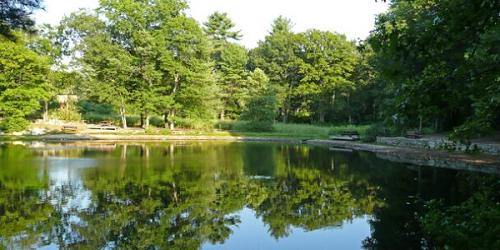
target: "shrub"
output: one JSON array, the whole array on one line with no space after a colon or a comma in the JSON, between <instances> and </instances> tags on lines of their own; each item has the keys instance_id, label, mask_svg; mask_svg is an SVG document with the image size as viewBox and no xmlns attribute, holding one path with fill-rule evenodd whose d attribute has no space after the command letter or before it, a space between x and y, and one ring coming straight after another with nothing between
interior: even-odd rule
<instances>
[{"instance_id":1,"label":"shrub","mask_svg":"<svg viewBox=\"0 0 500 250\"><path fill-rule=\"evenodd\" d=\"M244 120L249 122L245 126L247 131L273 131L274 119L276 115L277 107L277 101L274 93L269 92L262 96L258 96L250 100L245 111L243 113L241 117Z\"/></svg>"},{"instance_id":2,"label":"shrub","mask_svg":"<svg viewBox=\"0 0 500 250\"><path fill-rule=\"evenodd\" d=\"M82 116L81 115L75 107L72 107L70 106L66 108L61 110L62 109L59 109L55 111L52 112L51 117L61 120L66 121L80 121L82 120Z\"/></svg>"},{"instance_id":3,"label":"shrub","mask_svg":"<svg viewBox=\"0 0 500 250\"><path fill-rule=\"evenodd\" d=\"M127 125L131 127L134 126L139 126L140 124L140 116L128 116L126 117Z\"/></svg>"},{"instance_id":4,"label":"shrub","mask_svg":"<svg viewBox=\"0 0 500 250\"><path fill-rule=\"evenodd\" d=\"M176 127L180 128L191 129L209 129L213 128L213 121L211 120L200 119L192 118L183 118L177 117L175 120Z\"/></svg>"},{"instance_id":5,"label":"shrub","mask_svg":"<svg viewBox=\"0 0 500 250\"><path fill-rule=\"evenodd\" d=\"M87 113L83 115L83 119L88 122L93 123L98 123L104 121L119 121L119 117L117 116L111 116L104 114L96 113L90 112L92 113Z\"/></svg>"},{"instance_id":6,"label":"shrub","mask_svg":"<svg viewBox=\"0 0 500 250\"><path fill-rule=\"evenodd\" d=\"M163 119L157 116L154 116L150 118L150 124L156 127L160 128L165 126L165 123Z\"/></svg>"},{"instance_id":7,"label":"shrub","mask_svg":"<svg viewBox=\"0 0 500 250\"><path fill-rule=\"evenodd\" d=\"M365 142L372 142L376 141L376 137L381 136L387 136L388 134L388 132L386 128L383 124L379 123L377 123L370 126L370 127L365 130L365 134L364 135L361 139Z\"/></svg>"},{"instance_id":8,"label":"shrub","mask_svg":"<svg viewBox=\"0 0 500 250\"><path fill-rule=\"evenodd\" d=\"M15 117L7 117L1 121L0 126L1 130L8 133L22 131L29 127L30 123L23 117L13 116Z\"/></svg>"},{"instance_id":9,"label":"shrub","mask_svg":"<svg viewBox=\"0 0 500 250\"><path fill-rule=\"evenodd\" d=\"M112 106L108 104L104 104L96 103L89 101L82 101L78 103L78 109L81 111L83 119L88 122L94 123L98 123L104 121L113 121L119 123L120 119L119 115L114 111Z\"/></svg>"}]
</instances>

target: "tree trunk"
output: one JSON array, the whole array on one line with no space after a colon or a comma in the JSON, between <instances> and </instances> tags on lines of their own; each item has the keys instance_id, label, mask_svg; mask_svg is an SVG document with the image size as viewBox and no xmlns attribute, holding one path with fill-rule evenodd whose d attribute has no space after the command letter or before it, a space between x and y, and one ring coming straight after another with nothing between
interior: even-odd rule
<instances>
[{"instance_id":1,"label":"tree trunk","mask_svg":"<svg viewBox=\"0 0 500 250\"><path fill-rule=\"evenodd\" d=\"M350 103L350 94L348 94L346 98L347 98L347 103L348 115L348 119L349 125L352 125L352 115Z\"/></svg>"},{"instance_id":2,"label":"tree trunk","mask_svg":"<svg viewBox=\"0 0 500 250\"><path fill-rule=\"evenodd\" d=\"M319 111L319 123L323 123L325 122L325 118L326 114L324 111Z\"/></svg>"},{"instance_id":3,"label":"tree trunk","mask_svg":"<svg viewBox=\"0 0 500 250\"><path fill-rule=\"evenodd\" d=\"M162 118L164 122L164 128L168 128L168 113L164 113L162 116Z\"/></svg>"},{"instance_id":4,"label":"tree trunk","mask_svg":"<svg viewBox=\"0 0 500 250\"><path fill-rule=\"evenodd\" d=\"M225 120L225 111L226 110L222 109L220 115L220 120L223 121Z\"/></svg>"},{"instance_id":5,"label":"tree trunk","mask_svg":"<svg viewBox=\"0 0 500 250\"><path fill-rule=\"evenodd\" d=\"M142 112L140 115L140 127L143 128L144 126L144 115Z\"/></svg>"},{"instance_id":6,"label":"tree trunk","mask_svg":"<svg viewBox=\"0 0 500 250\"><path fill-rule=\"evenodd\" d=\"M169 129L171 130L175 129L175 125L173 117L174 119L175 115L175 110L170 110L168 116L169 125Z\"/></svg>"},{"instance_id":7,"label":"tree trunk","mask_svg":"<svg viewBox=\"0 0 500 250\"><path fill-rule=\"evenodd\" d=\"M144 122L144 129L149 129L150 123L150 116L147 112L145 115Z\"/></svg>"},{"instance_id":8,"label":"tree trunk","mask_svg":"<svg viewBox=\"0 0 500 250\"><path fill-rule=\"evenodd\" d=\"M121 124L123 129L127 129L127 124L126 115L125 108L123 107L121 107L120 110Z\"/></svg>"},{"instance_id":9,"label":"tree trunk","mask_svg":"<svg viewBox=\"0 0 500 250\"><path fill-rule=\"evenodd\" d=\"M419 118L419 134L422 130L422 124L423 126L422 122L423 124L422 120L423 120L421 115Z\"/></svg>"},{"instance_id":10,"label":"tree trunk","mask_svg":"<svg viewBox=\"0 0 500 250\"><path fill-rule=\"evenodd\" d=\"M49 117L48 110L48 101L45 100L44 103L44 107L43 120L44 122L48 122Z\"/></svg>"},{"instance_id":11,"label":"tree trunk","mask_svg":"<svg viewBox=\"0 0 500 250\"><path fill-rule=\"evenodd\" d=\"M285 103L283 107L282 116L282 121L283 123L287 123L288 121L288 116L289 110L288 112L288 107L286 106L289 106Z\"/></svg>"}]
</instances>

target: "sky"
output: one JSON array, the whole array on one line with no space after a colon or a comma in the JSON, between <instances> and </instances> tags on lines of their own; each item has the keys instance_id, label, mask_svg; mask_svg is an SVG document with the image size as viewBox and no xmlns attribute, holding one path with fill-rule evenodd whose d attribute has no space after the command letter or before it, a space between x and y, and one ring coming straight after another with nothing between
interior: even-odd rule
<instances>
[{"instance_id":1,"label":"sky","mask_svg":"<svg viewBox=\"0 0 500 250\"><path fill-rule=\"evenodd\" d=\"M294 24L294 32L301 32L312 28L336 32L344 34L350 39L363 39L367 37L374 24L376 14L384 12L388 8L388 4L380 1L370 0L187 0L191 8L186 13L201 23L205 22L210 14L216 11L226 12L236 25L236 30L241 30L243 37L240 43L248 48L252 48L270 32L272 20L281 15L291 19ZM35 19L38 24L47 23L55 25L65 16L81 8L94 8L98 6L98 0L44 0L45 11L41 10L35 13Z\"/></svg>"}]
</instances>

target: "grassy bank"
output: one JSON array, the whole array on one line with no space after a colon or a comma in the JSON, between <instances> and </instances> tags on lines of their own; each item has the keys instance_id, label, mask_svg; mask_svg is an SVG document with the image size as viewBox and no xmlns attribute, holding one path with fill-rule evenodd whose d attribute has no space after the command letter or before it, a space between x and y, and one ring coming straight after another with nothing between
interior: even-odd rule
<instances>
[{"instance_id":1,"label":"grassy bank","mask_svg":"<svg viewBox=\"0 0 500 250\"><path fill-rule=\"evenodd\" d=\"M344 131L356 131L363 137L368 129L370 128L370 125L321 125L299 124L295 124L275 123L273 131L266 132L252 132L246 130L244 122L234 121L223 121L225 122L220 122L215 126L220 130L214 133L219 133L244 136L259 136L282 137L300 138L321 139L326 139L330 135L338 134Z\"/></svg>"}]
</instances>

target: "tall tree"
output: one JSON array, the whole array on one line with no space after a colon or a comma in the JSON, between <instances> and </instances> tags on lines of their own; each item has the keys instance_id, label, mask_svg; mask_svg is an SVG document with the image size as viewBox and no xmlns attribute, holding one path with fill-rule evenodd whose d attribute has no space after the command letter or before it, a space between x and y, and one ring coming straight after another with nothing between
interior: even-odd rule
<instances>
[{"instance_id":1,"label":"tall tree","mask_svg":"<svg viewBox=\"0 0 500 250\"><path fill-rule=\"evenodd\" d=\"M210 62L208 44L203 32L195 20L186 16L182 11L188 6L181 0L131 1L103 0L97 14L76 14L73 21L68 22L70 28L62 31L74 39L69 45L76 44L74 54L83 56L77 58L86 74L95 93L104 101L112 103L120 111L123 126L126 127L126 108L133 108L145 116L144 128L148 128L150 116L154 114L164 115L169 127L173 128L176 117L185 118L207 118L215 105L207 104L214 99L213 80L210 75ZM105 16L105 21L100 17Z\"/></svg>"},{"instance_id":2,"label":"tall tree","mask_svg":"<svg viewBox=\"0 0 500 250\"><path fill-rule=\"evenodd\" d=\"M33 12L33 11L41 8L41 0L2 0L0 3L0 34L10 38L16 38L11 32L13 29L17 29L30 30L35 23L30 16Z\"/></svg>"},{"instance_id":3,"label":"tall tree","mask_svg":"<svg viewBox=\"0 0 500 250\"><path fill-rule=\"evenodd\" d=\"M245 86L247 73L246 68L248 61L248 57L246 49L236 44L228 43L221 52L220 59L218 63L220 68L216 72L218 81L220 88L220 96L222 104L220 115L220 119L223 120L228 111L233 118L239 115L243 107L243 103L246 97L247 86Z\"/></svg>"},{"instance_id":4,"label":"tall tree","mask_svg":"<svg viewBox=\"0 0 500 250\"><path fill-rule=\"evenodd\" d=\"M209 38L218 43L222 44L227 42L233 40L233 41L240 40L242 36L240 31L234 31L235 25L231 19L229 18L227 13L215 12L208 17L208 21L204 23L204 31L209 37Z\"/></svg>"},{"instance_id":5,"label":"tall tree","mask_svg":"<svg viewBox=\"0 0 500 250\"><path fill-rule=\"evenodd\" d=\"M447 130L461 126L462 135L468 137L500 124L499 109L498 81L499 77L498 48L499 27L498 16L500 5L498 0L481 0L477 1L457 0L446 0L442 1L428 0L411 1L407 0L395 0L387 13L379 16L370 41L378 57L378 69L387 85L385 91L391 94L392 101L385 108L387 117L397 118L397 123L403 127L434 126L441 129Z\"/></svg>"},{"instance_id":6,"label":"tall tree","mask_svg":"<svg viewBox=\"0 0 500 250\"><path fill-rule=\"evenodd\" d=\"M123 128L127 128L126 115L127 108L132 100L133 85L131 83L135 71L132 58L126 49L115 43L105 23L99 19L97 15L90 13L81 12L74 13L69 17L63 20L60 27L61 42L65 44L66 53L71 55L75 58L74 64L81 69L88 87L88 96L95 96L101 101L109 103L119 111Z\"/></svg>"},{"instance_id":7,"label":"tall tree","mask_svg":"<svg viewBox=\"0 0 500 250\"><path fill-rule=\"evenodd\" d=\"M246 66L248 59L246 49L232 42L242 39L239 31L234 30L235 25L229 17L227 13L216 12L208 17L208 21L204 23L204 31L211 43L211 57L214 62L213 70L217 84L220 90L219 97L221 100L219 110L219 119L224 120L228 112L234 117L238 115L241 110L240 104L242 87L246 74Z\"/></svg>"},{"instance_id":8,"label":"tall tree","mask_svg":"<svg viewBox=\"0 0 500 250\"><path fill-rule=\"evenodd\" d=\"M302 76L297 87L293 90L293 95L299 99L299 103L297 108L301 114L307 117L312 115L316 116L320 123L324 123L326 114L338 101L337 98L341 95L345 96L348 100L349 94L354 87L354 84L350 78L357 62L357 52L353 43L348 41L344 36L328 32L323 32L316 30L311 30L299 35L301 35L300 49L298 55L302 60L300 67L300 72Z\"/></svg>"},{"instance_id":9,"label":"tall tree","mask_svg":"<svg viewBox=\"0 0 500 250\"><path fill-rule=\"evenodd\" d=\"M0 124L2 129L8 132L24 130L30 123L25 119L40 108L40 101L47 98L50 87L47 81L47 75L49 71L50 63L48 58L39 55L26 47L25 37L18 36L15 42L0 38L0 69L2 69L0 76L0 114L3 118Z\"/></svg>"},{"instance_id":10,"label":"tall tree","mask_svg":"<svg viewBox=\"0 0 500 250\"><path fill-rule=\"evenodd\" d=\"M280 106L280 115L283 122L287 122L291 109L291 99L292 89L297 86L300 77L299 70L300 58L297 57L296 52L298 48L297 43L297 35L292 32L292 21L281 16L273 21L271 33L265 37L264 41L259 42L259 46L250 52L250 68L261 68L269 77L271 84L276 86L279 106Z\"/></svg>"}]
</instances>

